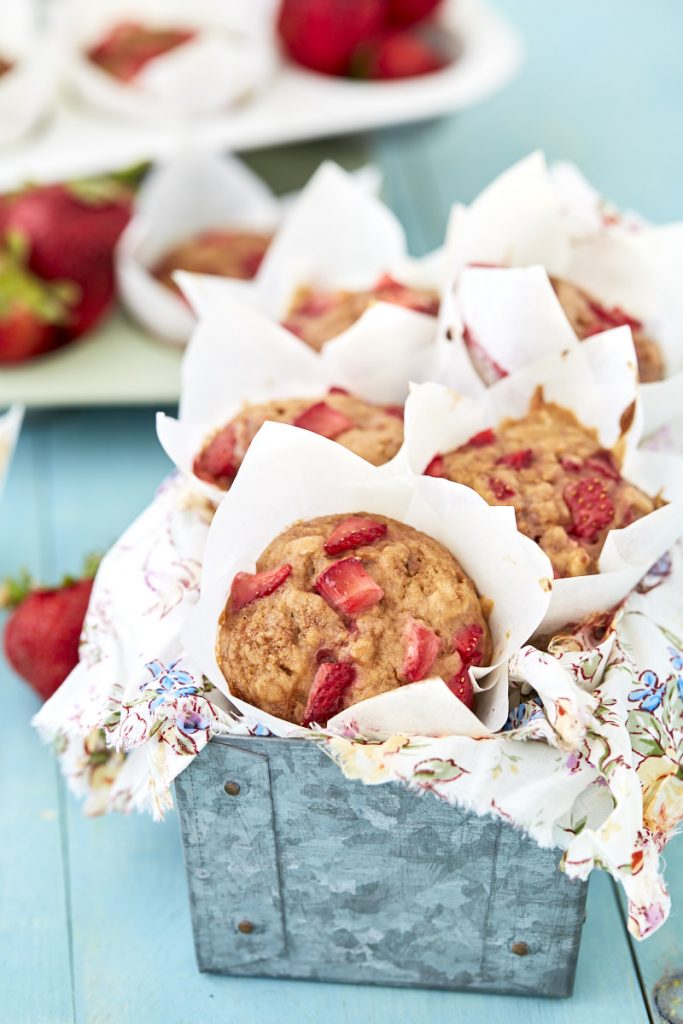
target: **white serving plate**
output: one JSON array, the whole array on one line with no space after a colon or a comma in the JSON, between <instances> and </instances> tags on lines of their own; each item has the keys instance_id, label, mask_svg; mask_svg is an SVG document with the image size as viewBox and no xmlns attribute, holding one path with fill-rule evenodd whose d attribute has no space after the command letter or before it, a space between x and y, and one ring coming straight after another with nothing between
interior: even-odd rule
<instances>
[{"instance_id":1,"label":"white serving plate","mask_svg":"<svg viewBox=\"0 0 683 1024\"><path fill-rule=\"evenodd\" d=\"M168 158L189 141L218 150L243 151L320 137L338 135L426 119L462 110L498 90L517 70L522 60L522 46L518 34L481 0L447 0L443 20L456 26L462 51L458 59L448 68L427 76L391 82L363 82L323 76L288 64L283 67L262 94L229 113L157 124L112 117L63 98L51 120L22 143L0 151L0 190L12 188L27 180L44 181L92 174L125 167L142 160Z\"/></svg>"},{"instance_id":2,"label":"white serving plate","mask_svg":"<svg viewBox=\"0 0 683 1024\"><path fill-rule=\"evenodd\" d=\"M14 403L41 408L130 405L165 405L175 403L179 396L182 349L151 338L117 312L94 334L45 356L22 365L0 369L0 410Z\"/></svg>"}]
</instances>

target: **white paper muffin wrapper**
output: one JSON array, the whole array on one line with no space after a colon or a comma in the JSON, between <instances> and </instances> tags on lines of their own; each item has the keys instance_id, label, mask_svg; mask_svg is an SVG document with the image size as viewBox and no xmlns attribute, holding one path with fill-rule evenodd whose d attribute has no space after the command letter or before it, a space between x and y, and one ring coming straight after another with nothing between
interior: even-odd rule
<instances>
[{"instance_id":1,"label":"white paper muffin wrapper","mask_svg":"<svg viewBox=\"0 0 683 1024\"><path fill-rule=\"evenodd\" d=\"M186 302L167 288L152 275L151 269L173 245L207 229L220 228L275 232L296 197L288 195L277 198L260 178L236 157L215 155L199 149L182 149L174 159L154 169L147 178L137 197L134 216L119 240L116 257L119 291L128 312L153 334L178 344L186 344L196 321ZM351 177L356 186L369 195L376 195L381 185L381 177L374 167L368 166L353 173ZM237 294L248 298L253 282L223 279Z\"/></svg>"},{"instance_id":2,"label":"white paper muffin wrapper","mask_svg":"<svg viewBox=\"0 0 683 1024\"><path fill-rule=\"evenodd\" d=\"M623 217L607 206L574 167L565 164L552 171L547 168L543 156L537 151L504 172L468 206L455 205L448 229L447 260L450 281L447 291L452 293L466 267L476 263L515 267L541 265L550 273L579 285L607 306L619 306L643 321L646 331L661 345L666 365L667 382L642 385L647 433L677 417L683 377L683 299L678 272L683 256L683 223L655 227L635 217ZM530 343L514 355L513 370L531 350ZM534 358L544 354L543 339L539 338ZM450 325L444 316L444 330Z\"/></svg>"},{"instance_id":3,"label":"white paper muffin wrapper","mask_svg":"<svg viewBox=\"0 0 683 1024\"><path fill-rule=\"evenodd\" d=\"M12 68L0 77L0 147L14 143L36 126L53 109L61 66L62 53L57 36L50 26L39 24L39 4L32 0L3 0L0 36L0 57L13 63Z\"/></svg>"},{"instance_id":4,"label":"white paper muffin wrapper","mask_svg":"<svg viewBox=\"0 0 683 1024\"><path fill-rule=\"evenodd\" d=\"M0 416L0 499L4 489L5 482L22 425L24 410L21 405L13 405L7 412Z\"/></svg>"},{"instance_id":5,"label":"white paper muffin wrapper","mask_svg":"<svg viewBox=\"0 0 683 1024\"><path fill-rule=\"evenodd\" d=\"M493 646L491 665L471 670L477 689L485 690L476 717L439 681L412 684L356 705L330 720L328 728L341 731L350 723L370 735L387 735L396 730L415 732L416 726L433 736L455 732L478 736L501 727L508 713L506 660L536 629L547 609L552 572L549 561L539 549L516 531L511 511L491 508L471 490L416 476L389 475L329 440L284 424L265 423L252 443L235 482L219 507L210 529L205 556L201 598L183 633L184 647L206 676L248 717L257 719L273 733L283 736L306 735L306 730L260 711L233 696L216 660L217 624L237 571L253 571L257 559L270 542L295 521L337 513L367 512L384 515L415 527L444 544L474 581L480 596L494 603L489 621ZM483 533L488 539L483 548L479 541Z\"/></svg>"},{"instance_id":6,"label":"white paper muffin wrapper","mask_svg":"<svg viewBox=\"0 0 683 1024\"><path fill-rule=\"evenodd\" d=\"M72 45L66 72L69 84L84 102L115 115L132 118L172 117L184 118L229 107L263 85L274 72L277 62L273 31L275 8L274 0L250 0L249 4L220 3L216 0L98 0L68 0L63 15L64 31ZM123 20L146 24L195 29L198 33L195 38L150 61L131 83L122 83L87 59L85 51Z\"/></svg>"},{"instance_id":7,"label":"white paper muffin wrapper","mask_svg":"<svg viewBox=\"0 0 683 1024\"><path fill-rule=\"evenodd\" d=\"M209 315L222 293L239 294L278 323L285 318L293 295L302 284L327 290L372 288L382 273L392 274L403 284L440 290L442 275L441 253L433 253L420 260L409 259L402 227L394 215L360 183L333 163L324 163L295 200L269 248L255 279L246 286L218 277L180 273L176 276L199 318ZM378 390L384 388L380 400L388 403L404 400L409 380L432 380L437 368L436 318L388 303L379 302L371 306L350 328L326 343L321 353L339 375L354 383L349 390L361 390L367 380ZM399 389L394 361L403 368L410 359L410 372ZM384 332L393 343L378 349L373 342Z\"/></svg>"},{"instance_id":8,"label":"white paper muffin wrapper","mask_svg":"<svg viewBox=\"0 0 683 1024\"><path fill-rule=\"evenodd\" d=\"M619 442L624 454L622 471L625 478L655 494L660 492L671 502L622 529L609 531L599 561L599 574L555 580L550 605L541 627L548 633L618 604L683 532L683 505L680 500L683 483L683 459L660 452L652 461L636 448L643 428L638 408L634 352L628 328L617 328L517 371L473 398L457 394L441 385L425 384L414 388L406 404L404 445L395 462L421 474L435 454L453 451L480 430L497 426L503 419L523 417L537 388L541 385L545 399L571 410L582 424L595 429L602 445L611 449ZM627 434L622 436L621 417L636 404Z\"/></svg>"}]
</instances>

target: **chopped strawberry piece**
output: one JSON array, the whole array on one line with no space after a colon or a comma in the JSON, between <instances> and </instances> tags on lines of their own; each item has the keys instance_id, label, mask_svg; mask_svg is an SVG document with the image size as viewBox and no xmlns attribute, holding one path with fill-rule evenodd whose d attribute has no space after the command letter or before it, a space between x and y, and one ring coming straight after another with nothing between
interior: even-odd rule
<instances>
[{"instance_id":1,"label":"chopped strawberry piece","mask_svg":"<svg viewBox=\"0 0 683 1024\"><path fill-rule=\"evenodd\" d=\"M612 480L617 481L622 477L615 463L611 452L603 449L594 453L594 455L586 459L586 466L601 475Z\"/></svg>"},{"instance_id":2,"label":"chopped strawberry piece","mask_svg":"<svg viewBox=\"0 0 683 1024\"><path fill-rule=\"evenodd\" d=\"M389 405L384 407L384 411L388 414L397 418L403 421L404 419L404 406L400 405Z\"/></svg>"},{"instance_id":3,"label":"chopped strawberry piece","mask_svg":"<svg viewBox=\"0 0 683 1024\"><path fill-rule=\"evenodd\" d=\"M387 534L386 524L358 516L352 516L338 524L334 529L324 545L324 549L327 554L334 556L346 551L370 544Z\"/></svg>"},{"instance_id":4,"label":"chopped strawberry piece","mask_svg":"<svg viewBox=\"0 0 683 1024\"><path fill-rule=\"evenodd\" d=\"M601 332L603 330L621 326L627 326L635 331L644 329L641 321L629 315L619 307L608 308L603 306L593 299L588 299L588 305L595 316L597 321L596 325L591 331L592 334Z\"/></svg>"},{"instance_id":5,"label":"chopped strawberry piece","mask_svg":"<svg viewBox=\"0 0 683 1024\"><path fill-rule=\"evenodd\" d=\"M569 455L560 457L560 464L567 472L576 473L580 472L584 465L583 460L577 457Z\"/></svg>"},{"instance_id":6,"label":"chopped strawberry piece","mask_svg":"<svg viewBox=\"0 0 683 1024\"><path fill-rule=\"evenodd\" d=\"M425 678L429 673L439 652L441 644L439 637L431 630L422 624L411 618L407 623L403 634L404 652L404 657L401 675L411 683Z\"/></svg>"},{"instance_id":7,"label":"chopped strawberry piece","mask_svg":"<svg viewBox=\"0 0 683 1024\"><path fill-rule=\"evenodd\" d=\"M331 395L337 394L347 396L351 393L347 389L337 386L331 386L328 390L328 394Z\"/></svg>"},{"instance_id":8,"label":"chopped strawberry piece","mask_svg":"<svg viewBox=\"0 0 683 1024\"><path fill-rule=\"evenodd\" d=\"M612 522L615 514L614 505L601 480L597 477L588 477L571 483L565 488L563 497L571 514L572 521L570 531L576 537L590 541L595 540L600 530Z\"/></svg>"},{"instance_id":9,"label":"chopped strawberry piece","mask_svg":"<svg viewBox=\"0 0 683 1024\"><path fill-rule=\"evenodd\" d=\"M356 669L352 664L326 662L319 665L310 690L302 723L306 727L314 723L325 725L327 720L341 711L348 691L355 681L357 673Z\"/></svg>"},{"instance_id":10,"label":"chopped strawberry piece","mask_svg":"<svg viewBox=\"0 0 683 1024\"><path fill-rule=\"evenodd\" d=\"M411 288L402 284L387 274L383 274L376 283L374 290L376 297L381 300L432 316L437 316L439 311L439 301L438 297L430 293Z\"/></svg>"},{"instance_id":11,"label":"chopped strawberry piece","mask_svg":"<svg viewBox=\"0 0 683 1024\"><path fill-rule=\"evenodd\" d=\"M324 293L310 293L290 310L290 314L308 318L316 318L322 316L331 310L339 300L335 295Z\"/></svg>"},{"instance_id":12,"label":"chopped strawberry piece","mask_svg":"<svg viewBox=\"0 0 683 1024\"><path fill-rule=\"evenodd\" d=\"M502 464L516 470L527 468L532 464L534 457L533 449L524 449L505 454L498 458L497 464Z\"/></svg>"},{"instance_id":13,"label":"chopped strawberry piece","mask_svg":"<svg viewBox=\"0 0 683 1024\"><path fill-rule=\"evenodd\" d=\"M490 487L495 497L499 500L505 500L515 496L515 490L504 481L496 477L490 477L488 481Z\"/></svg>"},{"instance_id":14,"label":"chopped strawberry piece","mask_svg":"<svg viewBox=\"0 0 683 1024\"><path fill-rule=\"evenodd\" d=\"M236 574L231 587L231 610L233 614L238 612L243 608L256 600L272 594L288 579L292 572L292 565L284 564L272 570L268 570L255 574L240 572Z\"/></svg>"},{"instance_id":15,"label":"chopped strawberry piece","mask_svg":"<svg viewBox=\"0 0 683 1024\"><path fill-rule=\"evenodd\" d=\"M234 478L238 469L235 453L236 438L233 426L228 425L217 433L195 458L193 464L193 473L201 479L211 483L219 483L227 486Z\"/></svg>"},{"instance_id":16,"label":"chopped strawberry piece","mask_svg":"<svg viewBox=\"0 0 683 1024\"><path fill-rule=\"evenodd\" d=\"M311 406L297 417L293 422L294 426L314 432L329 439L334 439L341 434L355 426L354 422L342 413L324 402L320 402Z\"/></svg>"},{"instance_id":17,"label":"chopped strawberry piece","mask_svg":"<svg viewBox=\"0 0 683 1024\"><path fill-rule=\"evenodd\" d=\"M284 320L281 325L288 330L297 337L302 338L303 334L303 327L296 322L297 321L291 320Z\"/></svg>"},{"instance_id":18,"label":"chopped strawberry piece","mask_svg":"<svg viewBox=\"0 0 683 1024\"><path fill-rule=\"evenodd\" d=\"M465 666L456 674L450 679L446 681L446 684L453 694L470 710L474 711L474 689L469 674L468 668Z\"/></svg>"},{"instance_id":19,"label":"chopped strawberry piece","mask_svg":"<svg viewBox=\"0 0 683 1024\"><path fill-rule=\"evenodd\" d=\"M446 478L444 460L442 455L437 454L432 459L424 471L424 475L439 478Z\"/></svg>"},{"instance_id":20,"label":"chopped strawberry piece","mask_svg":"<svg viewBox=\"0 0 683 1024\"><path fill-rule=\"evenodd\" d=\"M384 591L365 570L359 558L350 557L333 563L318 576L314 588L327 602L341 614L351 615L367 609L380 601L384 595Z\"/></svg>"},{"instance_id":21,"label":"chopped strawberry piece","mask_svg":"<svg viewBox=\"0 0 683 1024\"><path fill-rule=\"evenodd\" d=\"M495 430L488 428L477 433L470 438L463 447L474 448L484 447L495 442L496 438Z\"/></svg>"},{"instance_id":22,"label":"chopped strawberry piece","mask_svg":"<svg viewBox=\"0 0 683 1024\"><path fill-rule=\"evenodd\" d=\"M477 624L473 624L463 628L456 633L453 639L453 650L457 652L466 666L473 664L479 664L481 660L480 644L484 634L481 626Z\"/></svg>"}]
</instances>

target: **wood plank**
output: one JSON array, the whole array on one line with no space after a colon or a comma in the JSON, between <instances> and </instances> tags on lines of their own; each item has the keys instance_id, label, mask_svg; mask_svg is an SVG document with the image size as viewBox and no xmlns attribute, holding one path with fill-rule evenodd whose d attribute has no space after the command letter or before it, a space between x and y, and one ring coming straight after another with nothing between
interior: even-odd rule
<instances>
[{"instance_id":1,"label":"wood plank","mask_svg":"<svg viewBox=\"0 0 683 1024\"><path fill-rule=\"evenodd\" d=\"M665 850L666 871L665 876L671 894L673 908L669 920L648 940L641 942L631 939L634 959L638 967L653 1021L664 1021L670 1024L683 1024L683 839L677 837Z\"/></svg>"},{"instance_id":2,"label":"wood plank","mask_svg":"<svg viewBox=\"0 0 683 1024\"><path fill-rule=\"evenodd\" d=\"M52 751L42 746L29 721L39 706L39 700L3 661L0 665L0 679L5 727L0 753L0 817L3 823L3 841L0 845L0 1017L16 1024L66 1024L74 1020L66 881L61 818L63 793ZM0 576L14 574L24 566L40 576L49 572L48 532L50 467L44 443L50 427L42 417L33 417L26 423L10 472L0 512Z\"/></svg>"}]
</instances>

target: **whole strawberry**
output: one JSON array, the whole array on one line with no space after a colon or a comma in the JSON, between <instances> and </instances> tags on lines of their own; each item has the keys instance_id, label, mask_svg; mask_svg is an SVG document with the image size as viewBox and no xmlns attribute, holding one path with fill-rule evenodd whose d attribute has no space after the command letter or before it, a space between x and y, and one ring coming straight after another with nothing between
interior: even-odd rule
<instances>
[{"instance_id":1,"label":"whole strawberry","mask_svg":"<svg viewBox=\"0 0 683 1024\"><path fill-rule=\"evenodd\" d=\"M131 216L132 193L117 181L101 179L92 181L31 187L11 197L4 209L2 219L5 235L9 232L23 239L28 253L28 265L31 271L45 281L66 281L75 286L77 298L71 304L69 319L61 331L61 341L68 341L92 329L110 308L115 295L114 246Z\"/></svg>"},{"instance_id":2,"label":"whole strawberry","mask_svg":"<svg viewBox=\"0 0 683 1024\"><path fill-rule=\"evenodd\" d=\"M398 25L408 26L420 22L434 14L442 4L443 0L388 0L388 7L387 18L388 22Z\"/></svg>"},{"instance_id":3,"label":"whole strawberry","mask_svg":"<svg viewBox=\"0 0 683 1024\"><path fill-rule=\"evenodd\" d=\"M78 293L73 286L60 282L43 282L26 267L26 252L22 240L9 235L7 244L0 246L0 364L19 363L51 350L60 343L60 336L70 319L70 304Z\"/></svg>"},{"instance_id":4,"label":"whole strawberry","mask_svg":"<svg viewBox=\"0 0 683 1024\"><path fill-rule=\"evenodd\" d=\"M365 41L357 48L352 57L351 70L354 77L378 80L389 80L406 78L427 74L440 70L450 61L428 34L414 29L398 29L390 28Z\"/></svg>"},{"instance_id":5,"label":"whole strawberry","mask_svg":"<svg viewBox=\"0 0 683 1024\"><path fill-rule=\"evenodd\" d=\"M314 70L332 75L344 75L348 73L351 56L358 46L381 28L386 14L386 0L282 0L278 20L278 30L282 41L290 56L299 63Z\"/></svg>"},{"instance_id":6,"label":"whole strawberry","mask_svg":"<svg viewBox=\"0 0 683 1024\"><path fill-rule=\"evenodd\" d=\"M25 577L17 583L9 583L5 585L4 604L13 608L5 627L4 640L5 655L12 668L45 700L53 694L78 663L79 640L93 585L91 577L78 580L67 579L57 588L32 588L31 580Z\"/></svg>"}]
</instances>

